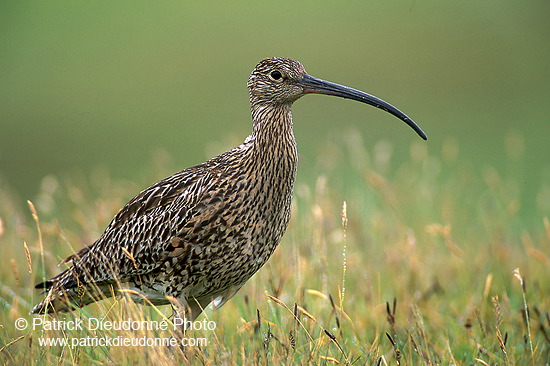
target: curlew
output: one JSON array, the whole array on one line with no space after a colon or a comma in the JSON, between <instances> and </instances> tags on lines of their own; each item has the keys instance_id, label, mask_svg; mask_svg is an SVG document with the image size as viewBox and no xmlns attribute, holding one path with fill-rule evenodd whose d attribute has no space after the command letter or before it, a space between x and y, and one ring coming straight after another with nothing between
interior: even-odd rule
<instances>
[{"instance_id":1,"label":"curlew","mask_svg":"<svg viewBox=\"0 0 550 366\"><path fill-rule=\"evenodd\" d=\"M169 298L176 298L187 319L193 320L212 302L219 308L238 291L250 277L264 265L280 241L288 225L297 163L297 152L292 123L291 104L304 95L312 93L330 95L359 101L391 113L413 128L420 137L426 139L424 132L408 117L398 109L378 98L358 90L315 78L307 74L301 63L287 58L267 58L257 64L248 81L253 127L252 132L241 145L203 163L179 172L145 189L122 208L95 242L67 258L62 263L72 263L69 268L52 278L35 286L48 292L46 297L32 309L32 313L41 314L72 310L118 293L122 289L134 289L136 302L147 298L150 303L157 305L170 304Z\"/></svg>"}]
</instances>

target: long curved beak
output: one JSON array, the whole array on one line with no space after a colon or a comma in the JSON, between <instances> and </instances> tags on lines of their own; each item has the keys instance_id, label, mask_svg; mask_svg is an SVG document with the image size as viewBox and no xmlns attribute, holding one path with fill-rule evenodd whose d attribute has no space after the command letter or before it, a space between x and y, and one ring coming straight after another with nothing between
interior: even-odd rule
<instances>
[{"instance_id":1,"label":"long curved beak","mask_svg":"<svg viewBox=\"0 0 550 366\"><path fill-rule=\"evenodd\" d=\"M410 118L398 109L390 104L374 96L356 89L330 82L315 78L307 74L304 77L299 83L304 89L304 93L308 94L310 93L330 95L354 100L365 103L385 111L404 121L408 125L423 139L427 141L427 136L417 124Z\"/></svg>"}]
</instances>

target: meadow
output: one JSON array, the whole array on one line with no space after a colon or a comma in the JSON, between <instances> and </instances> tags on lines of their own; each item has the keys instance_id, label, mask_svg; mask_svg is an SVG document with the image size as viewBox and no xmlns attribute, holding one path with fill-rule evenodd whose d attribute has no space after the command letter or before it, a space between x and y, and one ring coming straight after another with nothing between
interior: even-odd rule
<instances>
[{"instance_id":1,"label":"meadow","mask_svg":"<svg viewBox=\"0 0 550 366\"><path fill-rule=\"evenodd\" d=\"M176 335L172 330L125 330L85 329L80 330L16 329L16 319L23 318L32 323L31 308L42 296L32 287L45 277L59 273L58 261L86 244L92 242L132 194L176 169L168 154L159 154L151 160L152 171L140 182L112 179L105 168L64 178L46 177L35 200L26 206L13 199L13 191L3 185L0 191L0 236L4 258L0 273L0 360L2 364L35 365L155 364L248 365L334 365L549 365L550 356L550 254L550 221L537 210L528 218L519 215L523 203L522 186L516 175L491 167L480 170L461 157L460 145L449 140L437 151L421 140L412 143L404 155L396 157L393 146L385 140L368 147L358 133L347 133L320 146L315 167L298 176L291 225L271 260L220 310L209 309L198 321L215 321L215 330L192 330L184 335L197 343L182 350L178 347L81 345L43 345L44 339L124 338L128 339L169 338ZM169 307L147 307L135 304L122 296L48 319L67 321L96 319L107 320L171 321ZM523 159L520 138L512 138L502 145L502 156L520 166ZM543 191L533 193L542 208L548 198Z\"/></svg>"},{"instance_id":2,"label":"meadow","mask_svg":"<svg viewBox=\"0 0 550 366\"><path fill-rule=\"evenodd\" d=\"M36 1L0 2L0 252L0 364L17 365L189 364L210 365L550 365L550 183L549 146L550 54L549 1L361 1L196 2L123 0L115 2ZM132 197L147 186L183 168L192 166L241 143L251 128L246 81L256 62L272 55L300 60L310 75L373 93L404 111L424 129L430 140L422 141L395 117L361 104L322 96L307 96L293 106L294 126L300 156L291 223L272 259L219 311L210 309L198 319L215 322L215 330L191 330L186 336L201 342L182 351L177 347L93 345L85 342L98 339L172 339L172 330L54 329L21 327L36 320L28 312L42 297L33 285L62 271L59 261L98 238L115 213ZM170 322L171 308L138 306L123 297L44 319L74 322L127 320ZM47 340L83 341L77 345L39 344Z\"/></svg>"}]
</instances>

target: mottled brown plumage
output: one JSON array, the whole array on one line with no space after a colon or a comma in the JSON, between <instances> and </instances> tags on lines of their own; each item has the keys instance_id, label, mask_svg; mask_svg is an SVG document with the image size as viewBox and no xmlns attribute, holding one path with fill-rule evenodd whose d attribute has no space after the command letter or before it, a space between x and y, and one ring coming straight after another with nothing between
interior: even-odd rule
<instances>
[{"instance_id":1,"label":"mottled brown plumage","mask_svg":"<svg viewBox=\"0 0 550 366\"><path fill-rule=\"evenodd\" d=\"M248 82L253 123L253 132L241 145L206 162L179 172L147 188L130 201L114 218L98 240L65 260L73 263L68 269L36 287L46 289L48 295L31 312L39 314L70 310L116 294L120 288L132 288L142 295L134 298L139 301L146 297L154 304L169 304L167 296L176 298L185 310L188 319L195 319L212 300L218 308L235 294L240 288L269 258L280 241L289 221L294 182L297 164L297 151L292 127L291 104L305 94L314 93L333 95L360 101L390 112L410 125L424 139L424 134L410 119L397 109L377 98L360 91L310 77L299 62L283 58L270 58L262 61L255 67Z\"/></svg>"}]
</instances>

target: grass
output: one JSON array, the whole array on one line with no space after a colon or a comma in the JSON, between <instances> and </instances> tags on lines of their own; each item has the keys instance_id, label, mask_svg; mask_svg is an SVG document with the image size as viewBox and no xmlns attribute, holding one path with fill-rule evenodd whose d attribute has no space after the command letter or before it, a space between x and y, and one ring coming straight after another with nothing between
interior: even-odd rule
<instances>
[{"instance_id":1,"label":"grass","mask_svg":"<svg viewBox=\"0 0 550 366\"><path fill-rule=\"evenodd\" d=\"M325 144L312 171L323 172L299 177L291 222L283 241L270 260L221 311L208 310L200 319L216 322L216 330L192 330L185 335L207 344L187 347L184 353L178 347L81 345L75 346L40 346L40 339L83 339L103 337L131 339L164 338L175 336L170 330L48 330L44 326L20 331L14 327L18 317L33 322L28 310L41 298L32 285L59 272L58 261L97 237L131 193L175 169L163 159L146 183L113 182L103 170L61 181L54 177L45 178L38 198L26 208L17 202L7 186L0 189L0 240L3 248L0 295L0 361L4 364L42 365L105 364L149 364L166 365L184 361L206 365L255 364L312 365L548 365L550 361L550 221L537 207L528 218L523 216L521 183L514 174L505 175L490 166L479 173L466 162L461 161L458 147L448 141L440 152L428 152L426 143L413 143L408 156L393 157L390 144L381 142L368 151L356 136ZM166 321L172 312L166 307L143 307L123 297L96 303L75 312L44 319L68 321L98 319L116 322L124 319Z\"/></svg>"}]
</instances>

